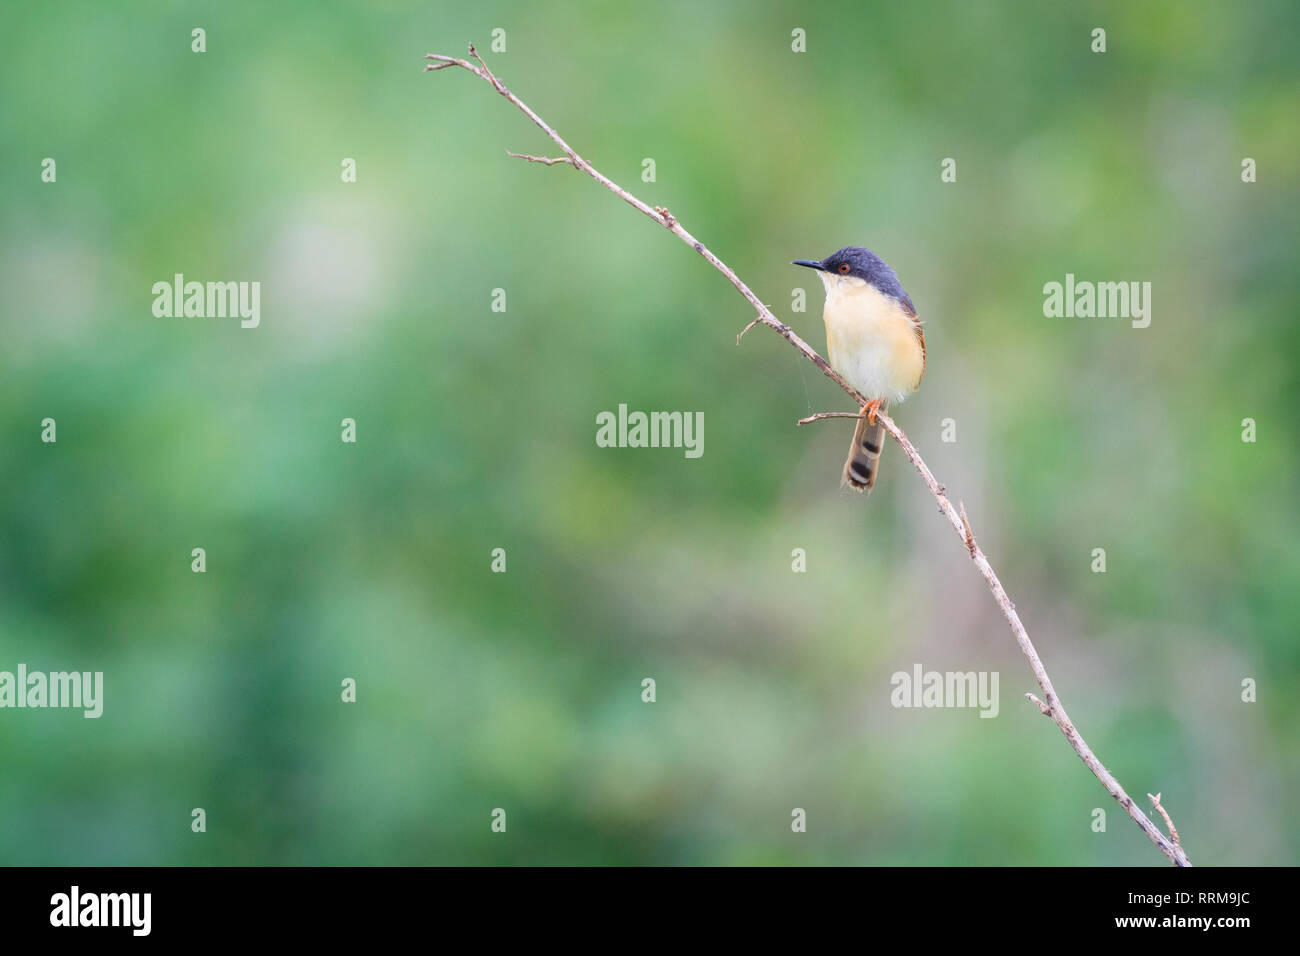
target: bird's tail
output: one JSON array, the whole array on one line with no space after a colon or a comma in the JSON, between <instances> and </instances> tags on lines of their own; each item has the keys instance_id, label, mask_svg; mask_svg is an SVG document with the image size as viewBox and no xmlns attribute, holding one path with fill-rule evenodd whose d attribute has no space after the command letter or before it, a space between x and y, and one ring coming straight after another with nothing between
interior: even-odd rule
<instances>
[{"instance_id":1,"label":"bird's tail","mask_svg":"<svg viewBox=\"0 0 1300 956\"><path fill-rule=\"evenodd\" d=\"M858 420L849 454L843 470L842 485L850 487L859 492L870 492L874 485L884 442L884 425L878 421L872 426L865 417ZM885 412L888 403L882 402L878 411Z\"/></svg>"}]
</instances>

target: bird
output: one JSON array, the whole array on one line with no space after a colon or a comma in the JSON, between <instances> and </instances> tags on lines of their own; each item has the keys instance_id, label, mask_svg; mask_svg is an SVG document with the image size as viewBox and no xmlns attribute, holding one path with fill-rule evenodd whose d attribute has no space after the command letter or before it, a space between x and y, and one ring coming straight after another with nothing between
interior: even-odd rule
<instances>
[{"instance_id":1,"label":"bird","mask_svg":"<svg viewBox=\"0 0 1300 956\"><path fill-rule=\"evenodd\" d=\"M824 317L829 365L868 401L862 408L842 477L842 484L860 493L871 491L875 484L884 437L884 426L876 420L876 413L885 411L890 401L901 402L918 387L926 369L926 345L921 319L893 269L871 250L849 245L820 260L796 259L792 264L817 270L826 291Z\"/></svg>"}]
</instances>

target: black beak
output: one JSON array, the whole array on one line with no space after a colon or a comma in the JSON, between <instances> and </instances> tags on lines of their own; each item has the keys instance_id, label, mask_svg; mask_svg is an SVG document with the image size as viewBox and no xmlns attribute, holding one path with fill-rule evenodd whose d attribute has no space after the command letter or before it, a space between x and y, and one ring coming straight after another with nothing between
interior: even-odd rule
<instances>
[{"instance_id":1,"label":"black beak","mask_svg":"<svg viewBox=\"0 0 1300 956\"><path fill-rule=\"evenodd\" d=\"M794 260L791 264L808 267L821 271L826 271L824 266L821 261L807 260Z\"/></svg>"}]
</instances>

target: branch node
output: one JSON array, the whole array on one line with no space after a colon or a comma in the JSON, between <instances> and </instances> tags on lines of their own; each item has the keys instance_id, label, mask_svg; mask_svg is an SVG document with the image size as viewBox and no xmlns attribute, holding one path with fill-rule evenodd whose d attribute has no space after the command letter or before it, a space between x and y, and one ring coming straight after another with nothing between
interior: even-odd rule
<instances>
[{"instance_id":1,"label":"branch node","mask_svg":"<svg viewBox=\"0 0 1300 956\"><path fill-rule=\"evenodd\" d=\"M471 42L468 45L468 53L478 61L480 68L475 68L469 64L464 64L470 69L482 76L491 82L495 89L504 96L509 96L508 91L504 85L492 72L488 67L486 63Z\"/></svg>"},{"instance_id":2,"label":"branch node","mask_svg":"<svg viewBox=\"0 0 1300 956\"><path fill-rule=\"evenodd\" d=\"M959 512L964 529L965 535L965 542L971 558L975 558L976 554L976 546L971 527L965 511L963 502L959 502Z\"/></svg>"},{"instance_id":3,"label":"branch node","mask_svg":"<svg viewBox=\"0 0 1300 956\"><path fill-rule=\"evenodd\" d=\"M1042 715L1047 716L1051 716L1049 707L1033 693L1026 693L1025 696L1028 700L1037 705Z\"/></svg>"}]
</instances>

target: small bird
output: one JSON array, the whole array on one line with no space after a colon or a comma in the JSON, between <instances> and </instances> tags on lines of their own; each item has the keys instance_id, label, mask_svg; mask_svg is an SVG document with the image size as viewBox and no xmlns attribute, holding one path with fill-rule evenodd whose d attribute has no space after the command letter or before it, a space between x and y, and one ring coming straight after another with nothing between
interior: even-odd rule
<instances>
[{"instance_id":1,"label":"small bird","mask_svg":"<svg viewBox=\"0 0 1300 956\"><path fill-rule=\"evenodd\" d=\"M883 446L884 427L876 422L876 413L885 410L890 400L901 402L920 385L926 366L926 344L918 314L893 270L873 252L850 245L821 260L795 260L793 264L817 270L826 291L823 318L826 326L828 359L832 368L869 401L862 408L852 443L841 482L859 492L870 491L874 485Z\"/></svg>"}]
</instances>

